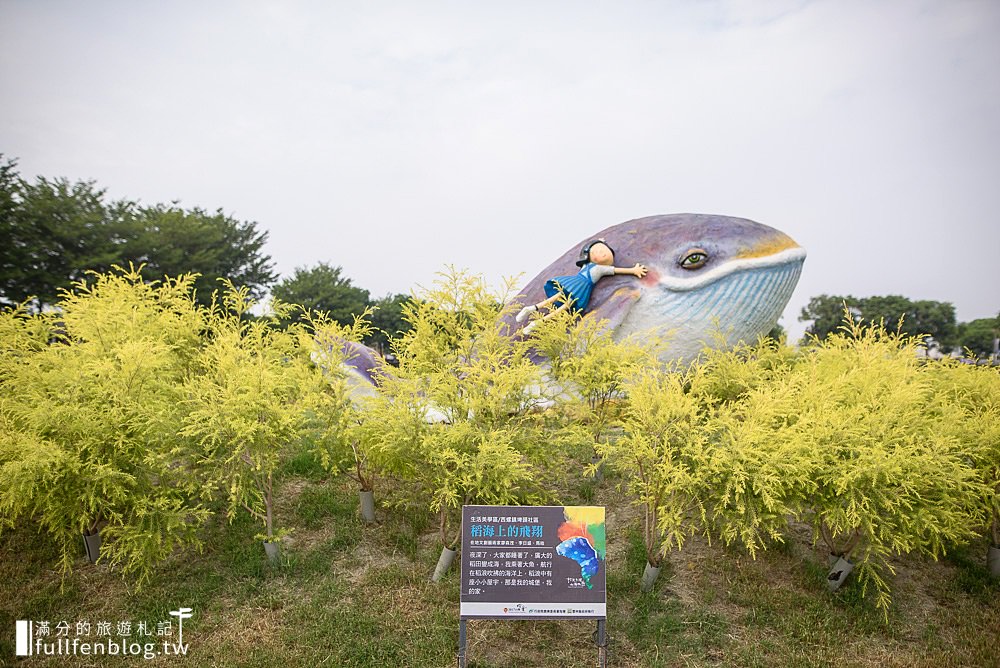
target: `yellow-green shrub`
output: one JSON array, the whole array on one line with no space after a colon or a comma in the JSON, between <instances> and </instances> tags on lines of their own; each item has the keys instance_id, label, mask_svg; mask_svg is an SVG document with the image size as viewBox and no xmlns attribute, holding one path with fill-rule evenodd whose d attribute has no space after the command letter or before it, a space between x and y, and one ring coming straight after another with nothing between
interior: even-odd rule
<instances>
[{"instance_id":1,"label":"yellow-green shrub","mask_svg":"<svg viewBox=\"0 0 1000 668\"><path fill-rule=\"evenodd\" d=\"M625 487L635 503L643 509L644 520L643 527L648 562L657 567L665 550L682 546L686 537L698 530L705 518L705 499L710 483L704 478L704 468L712 435L706 427L705 415L698 401L686 391L687 374L680 372L666 372L656 368L650 368L636 375L627 385L627 403L621 423L623 432L620 437L596 444L597 452L610 467L623 475Z\"/></svg>"},{"instance_id":2,"label":"yellow-green shrub","mask_svg":"<svg viewBox=\"0 0 1000 668\"><path fill-rule=\"evenodd\" d=\"M101 557L144 580L155 562L167 557L177 546L199 543L195 529L208 512L197 502L198 482L184 466L183 447L176 437L182 420L182 379L190 370L204 320L192 297L192 276L146 285L135 268L92 277L63 295L56 312L31 315L20 308L0 314L0 331L4 333L0 363L0 525L35 521L58 542L63 570L68 572L80 547L82 532L102 531Z\"/></svg>"},{"instance_id":3,"label":"yellow-green shrub","mask_svg":"<svg viewBox=\"0 0 1000 668\"><path fill-rule=\"evenodd\" d=\"M213 303L206 318L206 343L196 359L196 370L183 386L186 396L181 434L195 442L197 470L204 480L203 489L208 499L220 492L226 499L230 519L240 507L261 523L264 541L274 541L280 534L274 514L274 475L285 454L311 436L313 444L340 439L350 409L346 386L339 375L340 359L335 349L327 351L322 368L311 361L317 350L316 336L350 337L353 331L324 319L310 318L282 328L280 321L294 307L274 302L275 318L257 319L246 316L253 303L246 288L228 286L220 300Z\"/></svg>"},{"instance_id":4,"label":"yellow-green shrub","mask_svg":"<svg viewBox=\"0 0 1000 668\"><path fill-rule=\"evenodd\" d=\"M685 537L697 533L743 544L753 555L770 539L780 539L789 515L797 511L807 485L802 448L780 444L771 438L776 423L793 402L776 402L769 379L788 373L790 355L786 348L766 339L755 346L742 345L734 349L706 350L696 363L682 369L660 369L650 365L627 384L622 436L597 447L607 462L621 473L635 502L643 507L647 558L656 566L665 550L682 547Z\"/></svg>"},{"instance_id":5,"label":"yellow-green shrub","mask_svg":"<svg viewBox=\"0 0 1000 668\"><path fill-rule=\"evenodd\" d=\"M1000 546L1000 369L993 366L979 366L950 361L943 361L928 367L927 371L932 374L942 401L940 407L942 424L956 439L959 447L972 461L984 486L985 497L984 503L990 523L988 531L993 545Z\"/></svg>"},{"instance_id":6,"label":"yellow-green shrub","mask_svg":"<svg viewBox=\"0 0 1000 668\"><path fill-rule=\"evenodd\" d=\"M810 476L809 453L804 443L774 438L775 432L796 419L799 408L796 387L785 382L794 367L794 353L786 345L763 337L754 345L741 344L732 348L705 349L691 369L690 393L703 407L707 431L712 435L705 454L701 474L707 485L703 502L706 509L705 532L728 543L739 542L754 556L771 541L781 541L790 516L797 513L814 486Z\"/></svg>"},{"instance_id":7,"label":"yellow-green shrub","mask_svg":"<svg viewBox=\"0 0 1000 668\"><path fill-rule=\"evenodd\" d=\"M982 486L960 441L942 425L942 416L936 405L936 385L917 357L918 339L887 331L879 325L863 328L849 321L843 330L805 352L790 374L780 380L774 391L780 396L791 389L798 409L774 430L776 441L801 445L810 458L808 476L813 485L802 513L833 553L859 561L858 573L864 592L874 586L877 606L887 609L890 600L888 574L893 573L891 555L915 552L937 558L949 544L969 539L982 520Z\"/></svg>"},{"instance_id":8,"label":"yellow-green shrub","mask_svg":"<svg viewBox=\"0 0 1000 668\"><path fill-rule=\"evenodd\" d=\"M753 554L772 540L780 540L790 518L809 521L832 554L856 560L863 594L874 588L876 605L887 610L890 600L891 557L911 552L937 557L951 545L970 539L982 524L986 503L996 512L998 473L997 372L992 369L926 365L917 358L918 340L876 327L863 328L850 323L845 330L798 354L768 339L752 346L706 351L689 369L667 373L647 369L630 384L622 437L599 447L606 460L623 473L636 502L645 508L647 549L651 564L665 550L681 546L685 536L696 532L743 545Z\"/></svg>"},{"instance_id":9,"label":"yellow-green shrub","mask_svg":"<svg viewBox=\"0 0 1000 668\"><path fill-rule=\"evenodd\" d=\"M656 356L660 340L655 337L631 337L617 342L607 328L607 322L568 311L564 311L539 321L531 342L544 361L560 405L559 410L566 411L580 424L589 429L593 441L597 444L620 419L626 398L626 385L628 380L645 369L658 368L660 364Z\"/></svg>"},{"instance_id":10,"label":"yellow-green shrub","mask_svg":"<svg viewBox=\"0 0 1000 668\"><path fill-rule=\"evenodd\" d=\"M531 502L541 498L538 464L558 456L565 434L537 409L545 403L541 371L530 359L530 343L505 334L502 327L511 286L499 294L489 290L482 278L452 269L403 307L403 318L412 328L393 344L400 366L381 378L381 392L365 402L364 435L384 469L403 480L410 501L437 514L443 546L450 547L457 543L460 506L467 504L509 504Z\"/></svg>"}]
</instances>

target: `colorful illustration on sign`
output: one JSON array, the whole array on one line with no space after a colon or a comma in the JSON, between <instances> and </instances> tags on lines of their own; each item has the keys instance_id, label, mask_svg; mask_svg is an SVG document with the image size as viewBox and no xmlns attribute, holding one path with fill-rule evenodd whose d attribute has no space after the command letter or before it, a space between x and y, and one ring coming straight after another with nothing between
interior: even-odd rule
<instances>
[{"instance_id":1,"label":"colorful illustration on sign","mask_svg":"<svg viewBox=\"0 0 1000 668\"><path fill-rule=\"evenodd\" d=\"M556 546L556 552L561 556L571 559L580 565L582 578L588 589L593 588L592 577L597 574L600 563L606 557L606 533L604 519L604 507L566 507L564 511L565 522L558 528L558 535L561 542Z\"/></svg>"}]
</instances>

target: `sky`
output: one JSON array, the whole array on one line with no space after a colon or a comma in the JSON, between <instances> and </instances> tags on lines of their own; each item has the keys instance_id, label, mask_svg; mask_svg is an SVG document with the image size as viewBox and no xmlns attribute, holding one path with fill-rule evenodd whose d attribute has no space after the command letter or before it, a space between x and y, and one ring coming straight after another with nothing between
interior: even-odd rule
<instances>
[{"instance_id":1,"label":"sky","mask_svg":"<svg viewBox=\"0 0 1000 668\"><path fill-rule=\"evenodd\" d=\"M579 2L262 2L149 2L0 0L0 154L17 159L21 175L95 180L111 197L210 209L255 223L269 234L266 249L281 276L327 261L376 297L429 285L448 264L467 269L498 285L502 277L522 275L522 284L580 241L611 225L647 215L692 212L746 217L784 231L809 251L799 284L780 323L796 338L804 328L797 315L812 295L893 295L953 302L959 322L998 314L1000 301L1000 3L993 0L746 0Z\"/></svg>"}]
</instances>

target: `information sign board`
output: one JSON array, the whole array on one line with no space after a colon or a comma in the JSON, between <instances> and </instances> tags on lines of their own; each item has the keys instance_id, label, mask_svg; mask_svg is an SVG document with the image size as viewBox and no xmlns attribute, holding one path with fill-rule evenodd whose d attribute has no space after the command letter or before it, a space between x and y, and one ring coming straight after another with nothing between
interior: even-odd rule
<instances>
[{"instance_id":1,"label":"information sign board","mask_svg":"<svg viewBox=\"0 0 1000 668\"><path fill-rule=\"evenodd\" d=\"M464 506L462 527L460 616L464 618L501 618L544 619L559 618L602 619L606 618L606 553L605 508L589 506Z\"/></svg>"}]
</instances>

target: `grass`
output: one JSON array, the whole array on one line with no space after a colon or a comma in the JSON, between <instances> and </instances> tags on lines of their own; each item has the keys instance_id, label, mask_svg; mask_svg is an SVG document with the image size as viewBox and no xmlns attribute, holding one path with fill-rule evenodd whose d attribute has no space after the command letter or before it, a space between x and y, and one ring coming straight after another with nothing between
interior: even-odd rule
<instances>
[{"instance_id":1,"label":"grass","mask_svg":"<svg viewBox=\"0 0 1000 668\"><path fill-rule=\"evenodd\" d=\"M428 582L439 552L433 523L418 512L380 508L375 526L360 522L356 489L349 480L332 479L305 458L295 458L283 468L277 515L292 532L278 564L270 565L254 536L259 529L242 515L229 524L217 519L204 527L205 546L202 552L179 554L160 566L149 584L137 592L107 567L84 564L82 552L72 574L64 579L53 569L56 553L49 541L25 527L0 535L0 627L0 665L13 663L13 620L145 622L154 627L180 605L193 608L194 616L183 625L188 656L151 659L152 666L455 666L458 619L458 575L454 571L438 583ZM853 581L835 595L826 590L824 557L797 533L752 560L744 553L695 538L667 557L653 592L642 594L638 584L646 560L635 511L615 488L619 481L583 479L566 487L566 503L596 503L608 507L608 624L610 665L623 667L726 666L908 666L997 666L1000 625L1000 585L985 572L985 542L956 550L939 562L897 558L893 605L887 623ZM470 667L595 665L592 623L563 621L482 621L469 623ZM122 666L121 657L78 658L80 666ZM17 666L68 666L58 657L32 657Z\"/></svg>"}]
</instances>

